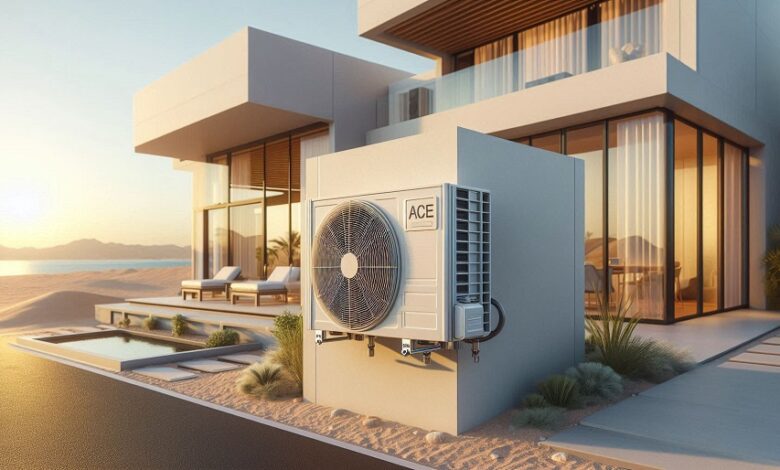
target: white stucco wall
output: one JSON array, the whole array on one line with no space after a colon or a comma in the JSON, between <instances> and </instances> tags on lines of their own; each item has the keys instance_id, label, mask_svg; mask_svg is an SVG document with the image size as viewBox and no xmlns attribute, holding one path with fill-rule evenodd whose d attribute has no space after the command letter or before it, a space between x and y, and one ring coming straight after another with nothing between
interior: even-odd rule
<instances>
[{"instance_id":1,"label":"white stucco wall","mask_svg":"<svg viewBox=\"0 0 780 470\"><path fill-rule=\"evenodd\" d=\"M454 433L463 432L509 408L541 378L564 369L582 359L584 335L582 303L583 165L580 161L455 127L309 159L306 170L307 198L335 197L451 183L475 186L492 191L492 265L493 295L505 306L508 316L503 334L482 345L481 363L474 364L467 343L455 351L434 352L431 366L424 366L419 357L401 357L399 340L378 340L375 358L368 358L365 341L342 341L315 346L311 330L304 334L304 398L323 405L344 408L420 427ZM306 316L313 300L307 273L311 232L304 236L304 274L302 294Z\"/></svg>"}]
</instances>

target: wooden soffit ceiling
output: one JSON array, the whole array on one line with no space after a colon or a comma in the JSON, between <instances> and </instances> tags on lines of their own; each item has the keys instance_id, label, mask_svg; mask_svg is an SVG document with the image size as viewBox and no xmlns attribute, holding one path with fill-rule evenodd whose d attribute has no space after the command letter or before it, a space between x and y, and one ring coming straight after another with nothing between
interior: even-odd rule
<instances>
[{"instance_id":1,"label":"wooden soffit ceiling","mask_svg":"<svg viewBox=\"0 0 780 470\"><path fill-rule=\"evenodd\" d=\"M386 33L404 41L419 45L427 49L452 54L470 49L581 8L597 2L594 0L448 0L436 6L389 28Z\"/></svg>"}]
</instances>

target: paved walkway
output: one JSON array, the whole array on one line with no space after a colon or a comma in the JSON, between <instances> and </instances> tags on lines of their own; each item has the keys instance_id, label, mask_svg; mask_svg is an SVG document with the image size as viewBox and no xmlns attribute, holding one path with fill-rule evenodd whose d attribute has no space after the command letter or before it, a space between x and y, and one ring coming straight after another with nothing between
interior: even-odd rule
<instances>
[{"instance_id":1,"label":"paved walkway","mask_svg":"<svg viewBox=\"0 0 780 470\"><path fill-rule=\"evenodd\" d=\"M780 355L772 346L780 341L774 331L728 355L714 360L678 377L585 418L580 425L553 436L548 442L552 447L606 462L636 468L691 469L780 468L780 364L776 360ZM709 346L699 350L699 358L711 354Z\"/></svg>"},{"instance_id":2,"label":"paved walkway","mask_svg":"<svg viewBox=\"0 0 780 470\"><path fill-rule=\"evenodd\" d=\"M678 348L688 350L697 362L705 362L728 352L780 326L780 312L776 312L745 309L702 317L684 321L671 325L641 324L637 327L636 334L653 338L673 344Z\"/></svg>"}]
</instances>

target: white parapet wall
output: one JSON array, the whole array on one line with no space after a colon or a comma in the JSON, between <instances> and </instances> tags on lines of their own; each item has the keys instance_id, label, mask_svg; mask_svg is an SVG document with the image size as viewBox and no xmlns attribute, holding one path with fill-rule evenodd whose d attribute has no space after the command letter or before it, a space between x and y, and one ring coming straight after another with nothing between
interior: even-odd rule
<instances>
[{"instance_id":1,"label":"white parapet wall","mask_svg":"<svg viewBox=\"0 0 780 470\"><path fill-rule=\"evenodd\" d=\"M584 347L583 276L583 163L579 160L456 127L308 159L306 163L306 197L312 199L373 193L450 183L490 190L492 203L492 296L502 303L507 313L506 326L500 335L481 345L480 363L473 363L470 346L462 343L458 349L433 352L431 364L425 366L419 356L403 357L400 353L400 340L378 338L374 358L367 355L366 341L342 341L315 345L313 330L304 332L304 398L310 401L412 425L456 434L462 433L512 407L545 376L557 373L582 360ZM305 315L314 299L308 275L309 249L304 242L304 275L302 293Z\"/></svg>"}]
</instances>

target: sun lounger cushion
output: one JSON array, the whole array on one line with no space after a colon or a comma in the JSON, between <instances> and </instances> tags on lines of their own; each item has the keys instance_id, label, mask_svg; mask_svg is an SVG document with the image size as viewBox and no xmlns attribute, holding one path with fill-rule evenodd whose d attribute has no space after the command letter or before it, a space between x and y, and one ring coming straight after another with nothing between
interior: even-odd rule
<instances>
[{"instance_id":1,"label":"sun lounger cushion","mask_svg":"<svg viewBox=\"0 0 780 470\"><path fill-rule=\"evenodd\" d=\"M273 269L272 273L268 277L268 282L277 282L284 283L287 281L291 271L291 267L287 266L278 266Z\"/></svg>"},{"instance_id":2,"label":"sun lounger cushion","mask_svg":"<svg viewBox=\"0 0 780 470\"><path fill-rule=\"evenodd\" d=\"M201 280L186 280L181 282L181 287L186 288L198 289L207 288L216 288L223 287L229 282L225 280L211 279L205 279Z\"/></svg>"},{"instance_id":3,"label":"sun lounger cushion","mask_svg":"<svg viewBox=\"0 0 780 470\"><path fill-rule=\"evenodd\" d=\"M285 290L285 283L281 282L267 281L261 281L244 281L231 283L231 290L238 292L253 292L274 291Z\"/></svg>"},{"instance_id":4,"label":"sun lounger cushion","mask_svg":"<svg viewBox=\"0 0 780 470\"><path fill-rule=\"evenodd\" d=\"M231 281L237 278L241 271L240 267L232 266L223 266L212 279L217 280Z\"/></svg>"}]
</instances>

